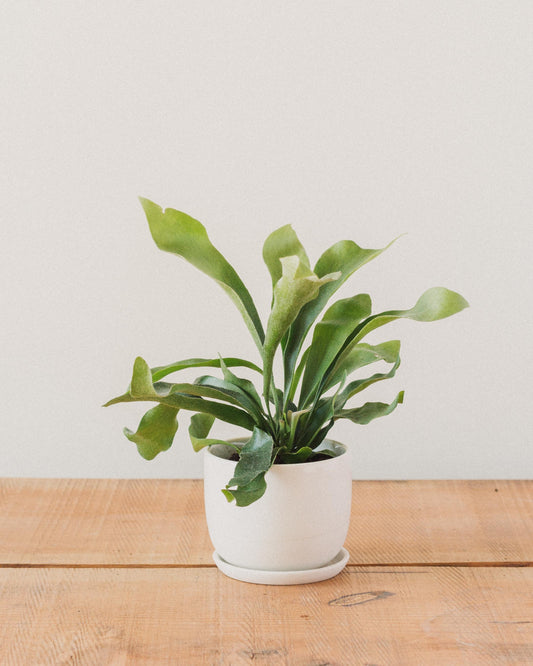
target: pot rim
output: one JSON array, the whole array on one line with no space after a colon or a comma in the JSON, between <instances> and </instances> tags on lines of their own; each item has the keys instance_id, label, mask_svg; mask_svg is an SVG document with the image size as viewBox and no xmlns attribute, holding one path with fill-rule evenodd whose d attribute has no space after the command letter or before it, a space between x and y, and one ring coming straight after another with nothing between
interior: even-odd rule
<instances>
[{"instance_id":1,"label":"pot rim","mask_svg":"<svg viewBox=\"0 0 533 666\"><path fill-rule=\"evenodd\" d=\"M339 458L346 454L349 451L347 445L332 439L326 439L315 450L319 453L322 448L326 448L325 444L333 445L334 450L339 450L339 454L324 460L314 460L297 463L275 463L270 468L282 468L299 467L310 464L326 463ZM235 466L238 462L229 459L216 453L216 449L223 448L230 449L230 447L222 443L211 445L205 448L205 453L210 455L219 460L224 464ZM228 442L237 444L246 442L250 438L244 437L228 439Z\"/></svg>"}]
</instances>

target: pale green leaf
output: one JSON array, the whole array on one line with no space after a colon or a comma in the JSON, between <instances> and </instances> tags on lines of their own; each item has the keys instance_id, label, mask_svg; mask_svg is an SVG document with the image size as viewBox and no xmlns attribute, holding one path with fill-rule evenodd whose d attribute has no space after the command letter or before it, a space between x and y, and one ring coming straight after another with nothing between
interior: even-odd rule
<instances>
[{"instance_id":1,"label":"pale green leaf","mask_svg":"<svg viewBox=\"0 0 533 666\"><path fill-rule=\"evenodd\" d=\"M139 356L135 359L132 377L129 390L130 395L135 398L135 397L143 395L157 395L153 387L152 376L149 366L143 358Z\"/></svg>"},{"instance_id":2,"label":"pale green leaf","mask_svg":"<svg viewBox=\"0 0 533 666\"><path fill-rule=\"evenodd\" d=\"M169 208L163 211L161 207L145 198L139 198L145 212L153 239L160 249L179 255L200 270L218 282L237 306L260 351L264 340L264 331L253 300L243 282L234 269L217 249L212 244L203 225L185 213Z\"/></svg>"},{"instance_id":3,"label":"pale green leaf","mask_svg":"<svg viewBox=\"0 0 533 666\"><path fill-rule=\"evenodd\" d=\"M289 256L298 256L301 262L309 268L310 263L306 253L296 234L290 225L286 225L271 233L266 240L263 247L263 257L271 276L273 288L282 275L282 265L280 259Z\"/></svg>"},{"instance_id":4,"label":"pale green leaf","mask_svg":"<svg viewBox=\"0 0 533 666\"><path fill-rule=\"evenodd\" d=\"M282 276L277 282L274 288L274 302L268 322L264 346L264 395L268 397L274 356L284 334L305 304L317 297L321 286L339 278L340 273L334 273L319 277L310 271L308 267L302 263L298 256L281 257L282 271Z\"/></svg>"},{"instance_id":5,"label":"pale green leaf","mask_svg":"<svg viewBox=\"0 0 533 666\"><path fill-rule=\"evenodd\" d=\"M194 451L199 452L202 448L216 444L222 444L226 446L230 446L238 451L238 447L233 446L226 441L207 437L213 424L215 417L209 414L205 414L199 413L192 416L190 420L189 435Z\"/></svg>"},{"instance_id":6,"label":"pale green leaf","mask_svg":"<svg viewBox=\"0 0 533 666\"><path fill-rule=\"evenodd\" d=\"M353 339L355 343L373 330L392 321L402 318L406 318L422 322L430 322L449 317L468 307L468 302L458 293L443 287L434 287L425 291L414 306L407 310L391 310L370 317L359 326Z\"/></svg>"},{"instance_id":7,"label":"pale green leaf","mask_svg":"<svg viewBox=\"0 0 533 666\"><path fill-rule=\"evenodd\" d=\"M135 433L124 427L124 434L131 441L135 443L141 456L147 460L152 460L156 455L162 451L168 450L172 444L178 425L177 417L178 409L167 405L159 404L152 408L143 416Z\"/></svg>"}]
</instances>

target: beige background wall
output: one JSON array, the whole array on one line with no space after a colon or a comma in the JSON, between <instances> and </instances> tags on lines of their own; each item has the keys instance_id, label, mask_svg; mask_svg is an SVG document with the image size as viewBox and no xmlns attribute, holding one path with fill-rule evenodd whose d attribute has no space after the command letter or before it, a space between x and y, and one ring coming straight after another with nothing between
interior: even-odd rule
<instances>
[{"instance_id":1,"label":"beige background wall","mask_svg":"<svg viewBox=\"0 0 533 666\"><path fill-rule=\"evenodd\" d=\"M473 307L455 318L433 324L398 322L375 339L402 338L402 367L393 381L379 385L366 399L390 400L403 387L406 403L392 415L365 427L342 424L331 435L353 445L355 478L447 478L522 477L532 476L531 387L533 315L531 265L532 233L533 78L532 5L529 1L263 2L233 0L224 2L4 2L0 22L1 95L0 122L2 182L1 363L0 476L200 476L202 458L191 451L184 417L173 448L149 464L121 434L122 425L135 426L144 406L99 407L106 399L126 389L134 356L141 353L153 366L192 356L257 355L246 329L222 291L187 264L154 248L136 197L140 194L203 220L215 244L237 268L266 315L270 295L268 274L261 260L261 242L275 227L292 222L313 259L338 238L352 238L365 247L379 247L405 231L407 235L342 289L343 297L369 290L377 309L410 307L426 287L443 284L464 294Z\"/></svg>"}]
</instances>

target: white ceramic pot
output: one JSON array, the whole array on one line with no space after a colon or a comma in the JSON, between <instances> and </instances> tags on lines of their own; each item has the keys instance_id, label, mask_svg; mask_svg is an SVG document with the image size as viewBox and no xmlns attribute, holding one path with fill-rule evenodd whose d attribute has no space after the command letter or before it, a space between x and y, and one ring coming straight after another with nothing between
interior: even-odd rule
<instances>
[{"instance_id":1,"label":"white ceramic pot","mask_svg":"<svg viewBox=\"0 0 533 666\"><path fill-rule=\"evenodd\" d=\"M204 464L204 484L206 516L210 536L217 554L227 562L237 567L274 572L312 570L326 565L339 555L348 531L351 505L351 466L349 453L344 445L328 440L322 446L338 452L338 456L320 461L284 465L276 463L266 474L267 489L263 497L247 507L239 507L233 502L229 503L221 491L232 477L237 462L229 460L231 449L222 445L215 445L205 449Z\"/></svg>"}]
</instances>

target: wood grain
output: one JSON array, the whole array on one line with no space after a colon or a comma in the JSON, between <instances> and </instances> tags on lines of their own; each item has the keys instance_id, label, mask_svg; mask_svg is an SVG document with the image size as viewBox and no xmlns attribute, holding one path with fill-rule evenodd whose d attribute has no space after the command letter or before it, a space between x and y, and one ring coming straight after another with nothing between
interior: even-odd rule
<instances>
[{"instance_id":1,"label":"wood grain","mask_svg":"<svg viewBox=\"0 0 533 666\"><path fill-rule=\"evenodd\" d=\"M278 587L244 584L225 577L213 567L203 511L202 482L179 480L81 480L5 479L0 482L0 664L8 666L54 666L58 665L115 666L133 664L235 665L253 663L294 666L397 665L513 665L533 663L533 481L354 481L352 520L347 545L352 554L351 564L337 578L312 585Z\"/></svg>"},{"instance_id":2,"label":"wood grain","mask_svg":"<svg viewBox=\"0 0 533 666\"><path fill-rule=\"evenodd\" d=\"M245 584L226 578L213 568L98 569L0 569L0 663L4 666L31 666L152 664L215 665L265 664L293 666L371 664L403 666L516 664L533 664L533 568L420 567L398 568L351 568L334 579L312 585L277 587Z\"/></svg>"},{"instance_id":3,"label":"wood grain","mask_svg":"<svg viewBox=\"0 0 533 666\"><path fill-rule=\"evenodd\" d=\"M0 481L0 565L25 566L212 566L210 543L205 525L201 481L193 480L6 479ZM351 554L350 563L361 565L474 564L533 565L533 481L354 481L352 518L346 546Z\"/></svg>"},{"instance_id":4,"label":"wood grain","mask_svg":"<svg viewBox=\"0 0 533 666\"><path fill-rule=\"evenodd\" d=\"M0 481L0 564L15 563L26 565L37 564L107 565L212 564L212 550L205 525L202 482L193 480L106 480L84 479L5 479Z\"/></svg>"}]
</instances>

